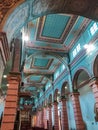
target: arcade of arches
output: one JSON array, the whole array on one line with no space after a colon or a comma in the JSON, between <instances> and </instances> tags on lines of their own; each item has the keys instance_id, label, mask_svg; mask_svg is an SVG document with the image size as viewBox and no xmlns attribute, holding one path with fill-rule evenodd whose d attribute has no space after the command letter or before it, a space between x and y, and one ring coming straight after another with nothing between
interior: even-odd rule
<instances>
[{"instance_id":1,"label":"arcade of arches","mask_svg":"<svg viewBox=\"0 0 98 130\"><path fill-rule=\"evenodd\" d=\"M98 21L98 0L39 0L0 0L0 130L98 130Z\"/></svg>"}]
</instances>

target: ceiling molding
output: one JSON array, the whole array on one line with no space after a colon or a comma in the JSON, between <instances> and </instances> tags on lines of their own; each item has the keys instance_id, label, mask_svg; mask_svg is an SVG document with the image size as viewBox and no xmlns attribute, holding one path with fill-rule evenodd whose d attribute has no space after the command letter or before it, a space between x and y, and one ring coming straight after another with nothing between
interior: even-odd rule
<instances>
[{"instance_id":1,"label":"ceiling molding","mask_svg":"<svg viewBox=\"0 0 98 130\"><path fill-rule=\"evenodd\" d=\"M40 18L37 31L36 40L41 41L43 41L47 43L47 42L51 44L52 43L57 43L55 44L59 43L57 44L63 44L63 43L66 38L72 27L75 23L78 16L71 15L71 16L66 26L65 27L64 31L59 39L57 38L56 38L52 37L54 38L42 36L42 32L44 27L46 16L44 16Z\"/></svg>"},{"instance_id":2,"label":"ceiling molding","mask_svg":"<svg viewBox=\"0 0 98 130\"><path fill-rule=\"evenodd\" d=\"M53 59L48 59L47 57L48 61L48 62L46 66L45 67L43 66L35 66L34 64L35 60L36 59L32 57L32 59L30 69L39 69L37 70L42 69L46 69L47 71L50 67L53 61ZM45 58L41 59L44 60L44 59ZM39 57L39 59L40 59L40 58Z\"/></svg>"},{"instance_id":3,"label":"ceiling molding","mask_svg":"<svg viewBox=\"0 0 98 130\"><path fill-rule=\"evenodd\" d=\"M86 29L89 24L91 21L90 19L85 18L81 25L81 26L74 38L70 43L68 47L68 49L69 51L72 47L77 41Z\"/></svg>"}]
</instances>

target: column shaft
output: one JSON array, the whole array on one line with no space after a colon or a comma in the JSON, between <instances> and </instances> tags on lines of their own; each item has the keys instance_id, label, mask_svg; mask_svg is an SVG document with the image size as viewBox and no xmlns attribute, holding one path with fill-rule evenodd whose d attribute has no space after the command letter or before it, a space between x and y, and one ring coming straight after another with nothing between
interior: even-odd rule
<instances>
[{"instance_id":1,"label":"column shaft","mask_svg":"<svg viewBox=\"0 0 98 130\"><path fill-rule=\"evenodd\" d=\"M16 117L18 102L18 89L20 81L20 75L14 74L10 74L8 78L9 83L9 87L8 88L6 100L4 112L2 121L1 130L13 130L14 129L14 125Z\"/></svg>"},{"instance_id":2,"label":"column shaft","mask_svg":"<svg viewBox=\"0 0 98 130\"><path fill-rule=\"evenodd\" d=\"M58 115L58 103L56 102L53 104L54 108L54 130L59 130L59 126Z\"/></svg>"},{"instance_id":3,"label":"column shaft","mask_svg":"<svg viewBox=\"0 0 98 130\"><path fill-rule=\"evenodd\" d=\"M43 110L41 110L40 113L40 127L43 128Z\"/></svg>"},{"instance_id":4,"label":"column shaft","mask_svg":"<svg viewBox=\"0 0 98 130\"><path fill-rule=\"evenodd\" d=\"M61 116L62 126L62 130L68 130L68 119L66 105L66 99L62 99L61 101L62 105L62 112Z\"/></svg>"},{"instance_id":5,"label":"column shaft","mask_svg":"<svg viewBox=\"0 0 98 130\"><path fill-rule=\"evenodd\" d=\"M52 107L53 106L49 106L48 110L49 114L49 130L52 130L52 109L51 111Z\"/></svg>"},{"instance_id":6,"label":"column shaft","mask_svg":"<svg viewBox=\"0 0 98 130\"><path fill-rule=\"evenodd\" d=\"M75 119L76 127L77 130L84 130L85 128L84 122L83 122L81 110L80 106L79 97L79 93L78 92L76 93L72 93L71 97L72 95L72 100L74 112Z\"/></svg>"},{"instance_id":7,"label":"column shaft","mask_svg":"<svg viewBox=\"0 0 98 130\"><path fill-rule=\"evenodd\" d=\"M44 129L47 129L47 108L44 108L43 110L44 114L44 118L43 121L44 125Z\"/></svg>"},{"instance_id":8,"label":"column shaft","mask_svg":"<svg viewBox=\"0 0 98 130\"><path fill-rule=\"evenodd\" d=\"M94 108L95 112L95 120L98 121L98 81L97 80L92 82L91 82L90 86L92 87L92 90L94 94L95 100L95 104Z\"/></svg>"}]
</instances>

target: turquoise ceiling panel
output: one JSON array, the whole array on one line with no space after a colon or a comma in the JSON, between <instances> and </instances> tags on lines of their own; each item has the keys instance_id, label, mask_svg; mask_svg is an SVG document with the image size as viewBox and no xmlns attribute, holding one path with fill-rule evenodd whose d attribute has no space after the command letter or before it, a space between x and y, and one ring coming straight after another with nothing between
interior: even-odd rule
<instances>
[{"instance_id":1,"label":"turquoise ceiling panel","mask_svg":"<svg viewBox=\"0 0 98 130\"><path fill-rule=\"evenodd\" d=\"M36 90L36 87L29 86L31 87L28 87L24 90L32 91Z\"/></svg>"},{"instance_id":2,"label":"turquoise ceiling panel","mask_svg":"<svg viewBox=\"0 0 98 130\"><path fill-rule=\"evenodd\" d=\"M49 59L41 58L35 58L34 61L34 66L39 67L46 67L48 65L49 61Z\"/></svg>"},{"instance_id":3,"label":"turquoise ceiling panel","mask_svg":"<svg viewBox=\"0 0 98 130\"><path fill-rule=\"evenodd\" d=\"M68 16L57 14L59 15L55 14L50 15L46 16L46 17L43 30L42 32L42 36L53 38L55 38L60 39L63 33L68 22L70 18L70 16Z\"/></svg>"},{"instance_id":4,"label":"turquoise ceiling panel","mask_svg":"<svg viewBox=\"0 0 98 130\"><path fill-rule=\"evenodd\" d=\"M30 81L34 81L38 82L41 81L42 76L37 76L33 75L35 76L30 76L29 80L30 78Z\"/></svg>"}]
</instances>

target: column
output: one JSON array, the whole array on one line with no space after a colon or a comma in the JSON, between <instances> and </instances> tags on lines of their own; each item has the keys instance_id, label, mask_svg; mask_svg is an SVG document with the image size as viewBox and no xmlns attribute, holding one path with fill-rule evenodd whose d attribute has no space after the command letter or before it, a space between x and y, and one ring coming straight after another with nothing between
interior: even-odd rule
<instances>
[{"instance_id":1,"label":"column","mask_svg":"<svg viewBox=\"0 0 98 130\"><path fill-rule=\"evenodd\" d=\"M52 105L49 105L48 109L49 115L49 123L48 121L49 125L49 130L52 130Z\"/></svg>"},{"instance_id":2,"label":"column","mask_svg":"<svg viewBox=\"0 0 98 130\"><path fill-rule=\"evenodd\" d=\"M39 116L39 111L37 111L37 119L36 126L39 127L40 126L39 123L39 119L40 121Z\"/></svg>"},{"instance_id":3,"label":"column","mask_svg":"<svg viewBox=\"0 0 98 130\"><path fill-rule=\"evenodd\" d=\"M44 129L47 129L47 107L44 107L43 109L44 117L43 117Z\"/></svg>"},{"instance_id":4,"label":"column","mask_svg":"<svg viewBox=\"0 0 98 130\"><path fill-rule=\"evenodd\" d=\"M20 70L20 62L21 46L21 40L19 39L15 39L14 44L13 62L12 63L12 70L10 71L13 71L9 73L8 80L9 85L8 87L6 101L5 106L4 113L1 126L1 130L14 130L14 125L16 117L17 110L18 106L18 96L19 86L21 78L19 77L21 77L19 72Z\"/></svg>"},{"instance_id":5,"label":"column","mask_svg":"<svg viewBox=\"0 0 98 130\"><path fill-rule=\"evenodd\" d=\"M40 128L43 128L43 110L41 108L40 113Z\"/></svg>"},{"instance_id":6,"label":"column","mask_svg":"<svg viewBox=\"0 0 98 130\"><path fill-rule=\"evenodd\" d=\"M59 130L59 126L58 115L58 103L56 102L53 103L54 109L54 130Z\"/></svg>"},{"instance_id":7,"label":"column","mask_svg":"<svg viewBox=\"0 0 98 130\"><path fill-rule=\"evenodd\" d=\"M91 81L90 85L94 94L95 100L95 107L94 105L95 109L94 107L95 113L95 120L98 121L98 80L93 80L95 81Z\"/></svg>"},{"instance_id":8,"label":"column","mask_svg":"<svg viewBox=\"0 0 98 130\"><path fill-rule=\"evenodd\" d=\"M8 79L9 84L7 94L5 106L3 117L2 121L1 130L13 130L14 128L14 124L16 117L17 112L18 100L18 91L20 80L20 73L13 73L13 72L9 74Z\"/></svg>"},{"instance_id":9,"label":"column","mask_svg":"<svg viewBox=\"0 0 98 130\"><path fill-rule=\"evenodd\" d=\"M79 92L75 92L71 94L72 101L73 105L74 113L76 126L76 130L84 130L85 128L84 122L83 122L81 110L80 106L79 97Z\"/></svg>"},{"instance_id":10,"label":"column","mask_svg":"<svg viewBox=\"0 0 98 130\"><path fill-rule=\"evenodd\" d=\"M68 124L68 119L67 112L66 103L66 99L64 97L62 100L61 98L62 109L61 116L62 126L62 130L68 130L69 129Z\"/></svg>"}]
</instances>

